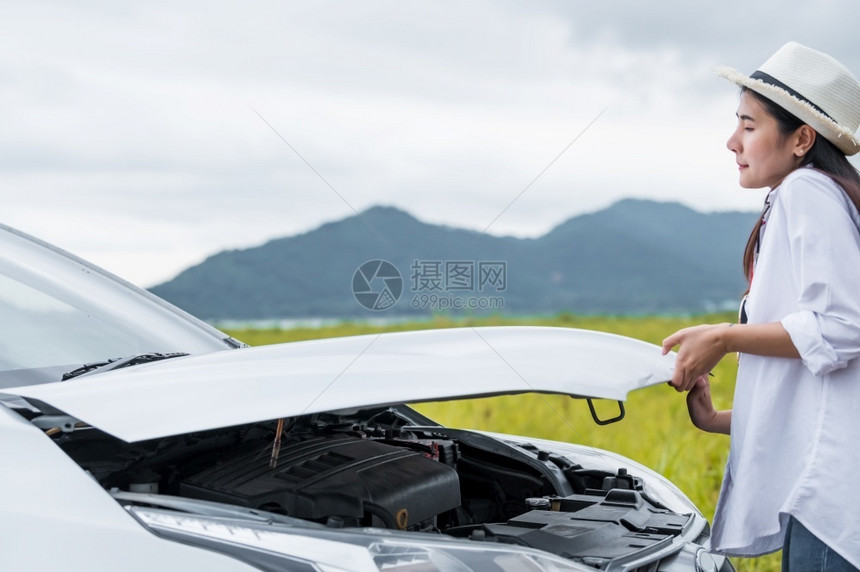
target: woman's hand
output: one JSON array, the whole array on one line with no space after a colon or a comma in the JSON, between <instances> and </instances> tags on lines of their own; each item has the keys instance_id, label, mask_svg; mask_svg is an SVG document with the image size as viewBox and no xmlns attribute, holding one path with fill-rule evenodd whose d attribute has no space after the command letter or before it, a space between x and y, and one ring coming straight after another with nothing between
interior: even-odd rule
<instances>
[{"instance_id":1,"label":"woman's hand","mask_svg":"<svg viewBox=\"0 0 860 572\"><path fill-rule=\"evenodd\" d=\"M710 389L710 384L706 375L697 379L693 387L687 394L686 401L691 421L698 429L708 432L729 434L731 421L731 410L721 411L716 411L713 405Z\"/></svg>"},{"instance_id":2,"label":"woman's hand","mask_svg":"<svg viewBox=\"0 0 860 572\"><path fill-rule=\"evenodd\" d=\"M672 379L669 383L679 392L691 390L701 377L706 377L728 351L726 345L723 334L730 327L729 323L717 325L702 325L683 329L676 332L665 339L662 345L663 355L667 354L673 347L680 345Z\"/></svg>"}]
</instances>

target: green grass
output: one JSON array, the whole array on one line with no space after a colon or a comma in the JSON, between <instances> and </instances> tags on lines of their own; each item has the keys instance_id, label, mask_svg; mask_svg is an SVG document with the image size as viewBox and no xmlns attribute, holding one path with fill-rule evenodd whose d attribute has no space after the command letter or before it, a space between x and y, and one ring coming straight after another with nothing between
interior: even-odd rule
<instances>
[{"instance_id":1,"label":"green grass","mask_svg":"<svg viewBox=\"0 0 860 572\"><path fill-rule=\"evenodd\" d=\"M444 425L517 434L584 444L614 451L634 459L665 475L690 497L710 520L713 516L729 445L728 436L705 434L692 426L687 415L684 397L668 386L655 386L631 394L625 405L626 417L621 422L601 427L593 423L585 401L562 396L533 394L431 403L415 404L416 409ZM500 325L534 325L583 328L625 335L657 344L677 329L695 324L733 321L735 316L726 314L686 317L630 317L576 316L563 314L553 317L514 318L501 316L457 319L441 316L428 321L396 324L384 326L347 322L335 326L281 330L232 330L229 334L252 345L259 345L322 338L419 329ZM712 392L717 408L730 408L738 363L734 356L727 356L713 371ZM781 568L777 553L760 559L731 559L739 571L773 571ZM597 409L607 417L616 410L613 402Z\"/></svg>"}]
</instances>

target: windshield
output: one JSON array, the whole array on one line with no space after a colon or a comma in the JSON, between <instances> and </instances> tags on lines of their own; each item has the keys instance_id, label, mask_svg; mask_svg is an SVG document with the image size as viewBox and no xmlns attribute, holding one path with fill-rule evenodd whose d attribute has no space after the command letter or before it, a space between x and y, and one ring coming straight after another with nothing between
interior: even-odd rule
<instances>
[{"instance_id":1,"label":"windshield","mask_svg":"<svg viewBox=\"0 0 860 572\"><path fill-rule=\"evenodd\" d=\"M58 381L63 373L84 363L153 352L205 353L236 347L225 341L226 335L142 290L60 250L0 224L0 388Z\"/></svg>"}]
</instances>

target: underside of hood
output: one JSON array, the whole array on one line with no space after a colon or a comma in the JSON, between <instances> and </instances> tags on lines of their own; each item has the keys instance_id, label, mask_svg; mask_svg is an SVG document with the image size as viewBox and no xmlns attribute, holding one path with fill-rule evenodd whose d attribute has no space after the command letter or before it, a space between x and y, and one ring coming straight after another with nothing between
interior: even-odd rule
<instances>
[{"instance_id":1,"label":"underside of hood","mask_svg":"<svg viewBox=\"0 0 860 572\"><path fill-rule=\"evenodd\" d=\"M313 413L409 403L531 392L566 394L571 396L624 400L629 391L670 380L676 355L662 355L659 346L622 336L586 330L544 327L481 327L389 333L291 343L223 351L156 362L61 382L6 389L4 393L42 402L88 424L129 442Z\"/></svg>"}]
</instances>

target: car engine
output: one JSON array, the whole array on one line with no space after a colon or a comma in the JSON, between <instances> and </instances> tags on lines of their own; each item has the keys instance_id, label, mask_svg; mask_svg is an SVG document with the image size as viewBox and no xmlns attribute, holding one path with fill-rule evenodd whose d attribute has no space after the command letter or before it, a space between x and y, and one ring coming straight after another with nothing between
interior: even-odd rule
<instances>
[{"instance_id":1,"label":"car engine","mask_svg":"<svg viewBox=\"0 0 860 572\"><path fill-rule=\"evenodd\" d=\"M691 524L694 515L675 513L648 496L641 480L620 467L614 472L591 469L529 445L515 446L479 433L416 423L424 419L405 406L344 414L318 414L128 444L91 427L53 435L58 445L107 489L158 494L225 503L311 521L335 528L368 526L440 534L482 542L502 542L537 548L599 568L667 545Z\"/></svg>"},{"instance_id":2,"label":"car engine","mask_svg":"<svg viewBox=\"0 0 860 572\"><path fill-rule=\"evenodd\" d=\"M333 434L287 442L280 451L279 462L273 468L265 456L260 463L259 451L236 451L216 464L183 480L179 488L179 495L262 509L291 516L345 526L368 525L404 529L418 525L429 527L437 514L456 509L460 504L459 478L455 469L439 461L438 442L411 441L408 446L399 446L384 441L343 434Z\"/></svg>"}]
</instances>

